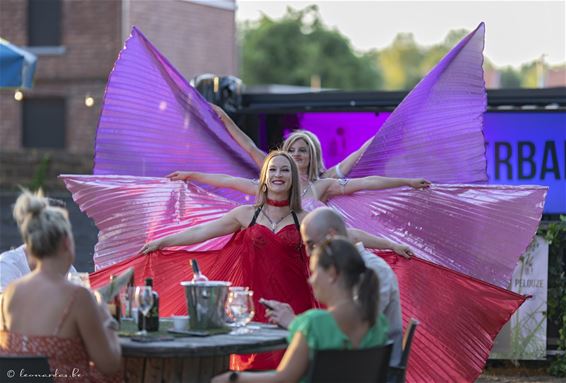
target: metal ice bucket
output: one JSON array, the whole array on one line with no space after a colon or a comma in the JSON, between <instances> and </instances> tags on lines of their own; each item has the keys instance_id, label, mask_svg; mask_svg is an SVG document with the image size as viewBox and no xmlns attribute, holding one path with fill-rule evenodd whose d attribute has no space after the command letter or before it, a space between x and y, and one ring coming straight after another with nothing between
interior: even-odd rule
<instances>
[{"instance_id":1,"label":"metal ice bucket","mask_svg":"<svg viewBox=\"0 0 566 383\"><path fill-rule=\"evenodd\" d=\"M230 282L216 281L194 282L184 281L180 283L185 289L189 319L189 325L190 329L204 330L221 328L225 326L225 305L229 290Z\"/></svg>"}]
</instances>

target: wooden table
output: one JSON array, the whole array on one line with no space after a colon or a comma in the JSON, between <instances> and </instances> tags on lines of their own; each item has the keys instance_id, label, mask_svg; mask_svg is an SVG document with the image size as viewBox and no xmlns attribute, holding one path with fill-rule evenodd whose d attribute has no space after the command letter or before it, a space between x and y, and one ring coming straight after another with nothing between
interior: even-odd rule
<instances>
[{"instance_id":1,"label":"wooden table","mask_svg":"<svg viewBox=\"0 0 566 383\"><path fill-rule=\"evenodd\" d=\"M287 347L287 331L279 328L269 328L258 323L257 329L248 334L236 335L224 334L205 337L184 337L169 341L146 343L135 342L129 338L121 337L120 341L122 349L125 377L125 382L172 382L209 382L212 377L229 369L229 355L235 353L242 354L262 352L284 349Z\"/></svg>"}]
</instances>

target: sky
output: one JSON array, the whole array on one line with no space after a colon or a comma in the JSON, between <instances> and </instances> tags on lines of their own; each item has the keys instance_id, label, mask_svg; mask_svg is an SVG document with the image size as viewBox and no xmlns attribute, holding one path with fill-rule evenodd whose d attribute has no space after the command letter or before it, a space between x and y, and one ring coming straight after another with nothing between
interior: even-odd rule
<instances>
[{"instance_id":1,"label":"sky","mask_svg":"<svg viewBox=\"0 0 566 383\"><path fill-rule=\"evenodd\" d=\"M363 52L373 48L382 49L390 45L396 35L402 32L412 33L417 43L424 46L429 46L442 42L450 30L457 29L473 30L483 20L486 25L486 39L484 55L499 67L510 65L518 68L521 64L528 63L544 55L544 61L552 65L566 63L566 0L556 1L466 1L462 0L442 1L344 1L268 1L237 0L237 21L258 20L263 13L272 18L278 18L285 14L287 5L299 10L310 4L317 4L323 20L327 26L336 28L344 35L348 37L356 50Z\"/></svg>"}]
</instances>

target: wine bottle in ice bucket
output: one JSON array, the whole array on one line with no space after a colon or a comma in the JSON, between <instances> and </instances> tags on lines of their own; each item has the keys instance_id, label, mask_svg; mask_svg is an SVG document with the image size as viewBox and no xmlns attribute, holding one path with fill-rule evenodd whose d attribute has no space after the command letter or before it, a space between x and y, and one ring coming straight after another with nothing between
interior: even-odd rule
<instances>
[{"instance_id":1,"label":"wine bottle in ice bucket","mask_svg":"<svg viewBox=\"0 0 566 383\"><path fill-rule=\"evenodd\" d=\"M192 258L190 264L193 271L193 277L192 282L204 282L208 281L208 278L202 274L197 260Z\"/></svg>"}]
</instances>

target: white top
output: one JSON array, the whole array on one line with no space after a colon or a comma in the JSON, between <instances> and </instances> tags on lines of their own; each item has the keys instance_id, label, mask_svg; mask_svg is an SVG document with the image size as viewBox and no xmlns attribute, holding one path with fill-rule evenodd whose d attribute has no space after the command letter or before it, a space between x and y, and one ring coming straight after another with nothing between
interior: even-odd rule
<instances>
[{"instance_id":1,"label":"white top","mask_svg":"<svg viewBox=\"0 0 566 383\"><path fill-rule=\"evenodd\" d=\"M389 323L389 337L393 342L393 348L390 363L391 366L397 366L400 362L402 350L402 321L400 297L398 282L395 274L387 262L366 249L360 241L356 246L362 257L365 263L366 267L371 269L378 275L380 290L378 312L383 313Z\"/></svg>"},{"instance_id":2,"label":"white top","mask_svg":"<svg viewBox=\"0 0 566 383\"><path fill-rule=\"evenodd\" d=\"M8 284L17 279L18 279L31 272L27 259L25 251L25 245L22 245L17 248L7 251L0 254L0 293L3 293ZM71 265L68 272L76 273L76 269Z\"/></svg>"}]
</instances>

